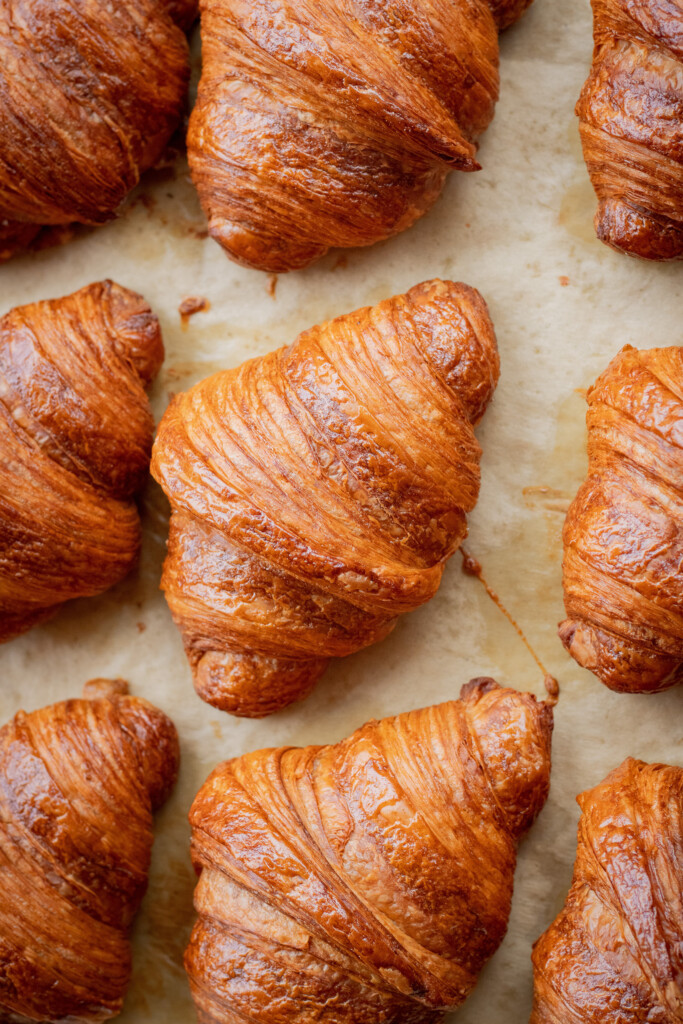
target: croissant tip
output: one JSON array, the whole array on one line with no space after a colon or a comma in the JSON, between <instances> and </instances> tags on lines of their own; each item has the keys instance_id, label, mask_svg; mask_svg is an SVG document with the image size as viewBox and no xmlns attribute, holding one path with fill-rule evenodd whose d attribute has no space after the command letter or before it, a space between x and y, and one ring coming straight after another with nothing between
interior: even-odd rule
<instances>
[{"instance_id":1,"label":"croissant tip","mask_svg":"<svg viewBox=\"0 0 683 1024\"><path fill-rule=\"evenodd\" d=\"M273 658L240 652L209 650L192 657L195 690L200 698L214 707L238 717L256 719L266 717L303 699L309 694L330 663L328 658L314 658L303 660L284 658Z\"/></svg>"},{"instance_id":2,"label":"croissant tip","mask_svg":"<svg viewBox=\"0 0 683 1024\"><path fill-rule=\"evenodd\" d=\"M82 691L83 699L88 700L93 700L103 698L109 698L115 696L125 696L129 694L130 690L128 682L120 678L111 679L101 678L94 678L85 683Z\"/></svg>"},{"instance_id":3,"label":"croissant tip","mask_svg":"<svg viewBox=\"0 0 683 1024\"><path fill-rule=\"evenodd\" d=\"M477 677L462 685L460 693L460 700L467 701L476 701L485 694L495 690L506 689L491 677ZM538 704L552 713L553 708L559 700L559 683L553 676L546 674L543 684L548 695L547 699L539 701L534 697Z\"/></svg>"},{"instance_id":4,"label":"croissant tip","mask_svg":"<svg viewBox=\"0 0 683 1024\"><path fill-rule=\"evenodd\" d=\"M674 262L683 260L683 227L680 223L617 198L600 200L594 219L594 225L598 239L618 253L650 262Z\"/></svg>"},{"instance_id":5,"label":"croissant tip","mask_svg":"<svg viewBox=\"0 0 683 1024\"><path fill-rule=\"evenodd\" d=\"M575 620L567 619L558 624L558 636L568 653L572 654L571 648L578 628L578 624Z\"/></svg>"},{"instance_id":6,"label":"croissant tip","mask_svg":"<svg viewBox=\"0 0 683 1024\"><path fill-rule=\"evenodd\" d=\"M683 682L683 662L677 662L675 656L655 652L649 648L644 655L642 647L625 637L582 620L566 620L558 627L558 633L567 651L579 666L591 672L606 687L616 693L647 694L660 693Z\"/></svg>"},{"instance_id":7,"label":"croissant tip","mask_svg":"<svg viewBox=\"0 0 683 1024\"><path fill-rule=\"evenodd\" d=\"M502 688L498 682L491 677L475 677L463 685L460 692L460 700L477 699L484 694L493 690Z\"/></svg>"}]
</instances>

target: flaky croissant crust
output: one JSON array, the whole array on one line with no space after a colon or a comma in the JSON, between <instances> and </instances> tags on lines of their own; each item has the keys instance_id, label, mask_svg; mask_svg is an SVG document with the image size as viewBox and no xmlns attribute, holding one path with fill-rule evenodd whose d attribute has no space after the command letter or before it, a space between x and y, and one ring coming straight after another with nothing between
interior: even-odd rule
<instances>
[{"instance_id":1,"label":"flaky croissant crust","mask_svg":"<svg viewBox=\"0 0 683 1024\"><path fill-rule=\"evenodd\" d=\"M100 224L110 219L143 172L158 161L183 114L189 73L188 48L182 28L188 28L197 10L195 0L15 0L5 0L0 7L0 260L31 243L43 225Z\"/></svg>"},{"instance_id":2,"label":"flaky croissant crust","mask_svg":"<svg viewBox=\"0 0 683 1024\"><path fill-rule=\"evenodd\" d=\"M194 900L198 917L186 955L186 965L201 1024L273 1024L436 1024L471 991L482 966L498 946L507 928L518 838L529 828L546 799L549 783L552 709L529 695L501 688L491 680L475 680L462 689L461 700L369 723L335 746L262 750L218 766L200 791L191 809L193 860L201 873Z\"/></svg>"},{"instance_id":3,"label":"flaky croissant crust","mask_svg":"<svg viewBox=\"0 0 683 1024\"><path fill-rule=\"evenodd\" d=\"M678 0L592 0L595 44L592 69L577 105L584 156L599 202L595 223L598 237L612 247L633 256L659 261L683 258L683 8Z\"/></svg>"},{"instance_id":4,"label":"flaky croissant crust","mask_svg":"<svg viewBox=\"0 0 683 1024\"><path fill-rule=\"evenodd\" d=\"M563 580L567 620L560 625L560 637L571 655L615 691L656 692L680 682L683 659L683 347L638 350L626 345L588 392L588 475L568 512L563 533L564 547Z\"/></svg>"},{"instance_id":5,"label":"flaky croissant crust","mask_svg":"<svg viewBox=\"0 0 683 1024\"><path fill-rule=\"evenodd\" d=\"M0 1020L7 1022L102 1022L120 1011L130 975L129 929L146 888L152 843L152 812L164 802L176 780L179 753L176 731L167 716L142 699L130 697L123 681L94 680L85 687L84 699L66 701L28 714L21 712L0 731Z\"/></svg>"},{"instance_id":6,"label":"flaky croissant crust","mask_svg":"<svg viewBox=\"0 0 683 1024\"><path fill-rule=\"evenodd\" d=\"M596 788L578 797L582 812L573 881L564 909L534 947L534 1007L530 1024L645 1024L678 1024L683 1012L683 769L628 759Z\"/></svg>"},{"instance_id":7,"label":"flaky croissant crust","mask_svg":"<svg viewBox=\"0 0 683 1024\"><path fill-rule=\"evenodd\" d=\"M164 356L158 321L142 297L107 280L90 286L64 298L14 308L0 320L0 641L7 640L50 616L60 604L71 598L99 593L123 578L137 561L140 539L139 517L133 498L147 478L154 425L144 388L155 377Z\"/></svg>"},{"instance_id":8,"label":"flaky croissant crust","mask_svg":"<svg viewBox=\"0 0 683 1024\"><path fill-rule=\"evenodd\" d=\"M530 0L290 0L201 0L203 66L197 101L189 121L188 150L192 175L209 221L209 231L231 257L244 264L277 273L299 268L322 256L332 246L366 246L407 228L436 201L449 169L476 170L476 140L490 122L498 94L498 31L520 16Z\"/></svg>"},{"instance_id":9,"label":"flaky croissant crust","mask_svg":"<svg viewBox=\"0 0 683 1024\"><path fill-rule=\"evenodd\" d=\"M293 345L211 377L174 399L161 422L153 450L152 471L170 499L173 511L162 585L194 671L197 691L211 703L240 715L262 716L306 694L332 658L347 655L386 636L399 614L414 609L436 593L446 560L466 536L466 515L474 506L479 488L479 449L473 430L492 395L500 371L495 336L482 296L467 286L433 280L371 308L363 309L301 334Z\"/></svg>"}]
</instances>

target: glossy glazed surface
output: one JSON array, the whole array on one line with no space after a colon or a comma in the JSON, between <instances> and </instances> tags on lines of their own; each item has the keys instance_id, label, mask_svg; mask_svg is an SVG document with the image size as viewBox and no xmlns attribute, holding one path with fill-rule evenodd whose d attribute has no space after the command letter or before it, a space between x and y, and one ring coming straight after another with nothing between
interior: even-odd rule
<instances>
[{"instance_id":1,"label":"glossy glazed surface","mask_svg":"<svg viewBox=\"0 0 683 1024\"><path fill-rule=\"evenodd\" d=\"M640 692L659 691L680 682L683 657L683 347L639 350L626 346L588 391L588 475L568 512L563 533L564 546L563 579L567 620L560 625L560 638L575 659L613 689Z\"/></svg>"},{"instance_id":2,"label":"glossy glazed surface","mask_svg":"<svg viewBox=\"0 0 683 1024\"><path fill-rule=\"evenodd\" d=\"M677 1024L683 1013L683 769L659 764L648 764L629 758L597 787L577 798L582 811L573 881L564 909L533 949L535 992L531 1024L558 1024L567 1020L579 1024Z\"/></svg>"},{"instance_id":3,"label":"glossy glazed surface","mask_svg":"<svg viewBox=\"0 0 683 1024\"><path fill-rule=\"evenodd\" d=\"M142 172L155 164L180 121L185 104L189 72L188 45L180 26L189 27L196 9L196 0L5 0L0 7L0 261L28 245L45 225L100 224L112 218Z\"/></svg>"},{"instance_id":4,"label":"glossy glazed surface","mask_svg":"<svg viewBox=\"0 0 683 1024\"><path fill-rule=\"evenodd\" d=\"M67 701L27 714L21 711L0 732L0 1018L4 1022L101 1022L115 1015L121 1008L130 975L129 929L146 888L152 843L152 812L164 802L176 780L179 755L176 730L168 718L145 700L127 696L127 685L121 681L95 680L85 686L84 699Z\"/></svg>"},{"instance_id":5,"label":"glossy glazed surface","mask_svg":"<svg viewBox=\"0 0 683 1024\"><path fill-rule=\"evenodd\" d=\"M654 260L683 259L683 3L679 0L592 0L594 19L594 51L592 68L577 105L584 156L600 204L594 221L599 238L612 247L633 256Z\"/></svg>"},{"instance_id":6,"label":"glossy glazed surface","mask_svg":"<svg viewBox=\"0 0 683 1024\"><path fill-rule=\"evenodd\" d=\"M488 680L475 680L463 687L461 700L368 723L336 746L263 750L220 765L202 787L191 809L193 859L201 873L194 900L199 917L186 954L186 964L201 1024L237 1024L244 1021L274 1024L434 1024L465 998L505 933L511 900L518 837L530 827L548 795L553 712L548 705Z\"/></svg>"},{"instance_id":7,"label":"glossy glazed surface","mask_svg":"<svg viewBox=\"0 0 683 1024\"><path fill-rule=\"evenodd\" d=\"M147 478L154 425L144 388L154 378L164 358L159 323L142 297L107 280L90 286L66 297L15 308L0 319L0 643L47 619L63 601L100 592L122 579L137 561L140 543L140 521L133 498Z\"/></svg>"},{"instance_id":8,"label":"glossy glazed surface","mask_svg":"<svg viewBox=\"0 0 683 1024\"><path fill-rule=\"evenodd\" d=\"M153 451L152 471L174 507L162 584L175 619L181 630L200 696L219 707L246 716L265 715L307 694L332 658L347 655L386 636L401 613L415 609L436 593L445 563L466 536L466 517L478 496L480 450L473 431L492 395L500 372L495 337L483 298L469 287L434 280L371 308L359 310L303 333L293 345L208 378L174 400L162 419Z\"/></svg>"},{"instance_id":9,"label":"glossy glazed surface","mask_svg":"<svg viewBox=\"0 0 683 1024\"><path fill-rule=\"evenodd\" d=\"M518 18L531 0L343 0L201 0L203 63L198 99L190 120L188 146L192 175L209 221L209 232L238 262L275 273L300 268L323 255L330 247L366 246L403 230L424 214L438 197L449 169L477 170L476 141L491 120L498 95L498 30Z\"/></svg>"}]
</instances>

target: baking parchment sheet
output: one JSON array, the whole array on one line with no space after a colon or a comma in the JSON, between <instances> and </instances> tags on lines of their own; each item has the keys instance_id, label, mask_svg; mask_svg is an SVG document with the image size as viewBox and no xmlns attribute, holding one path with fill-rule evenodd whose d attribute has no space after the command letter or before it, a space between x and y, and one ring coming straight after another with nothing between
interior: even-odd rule
<instances>
[{"instance_id":1,"label":"baking parchment sheet","mask_svg":"<svg viewBox=\"0 0 683 1024\"><path fill-rule=\"evenodd\" d=\"M333 253L311 269L270 281L266 275L234 266L204 233L205 223L181 157L172 173L157 173L143 183L122 219L60 247L14 261L0 268L0 308L67 293L104 276L142 292L162 320L167 360L152 393L157 418L171 395L214 371L286 343L313 323L382 299L436 275L479 287L491 307L503 363L500 386L478 432L484 453L482 489L466 546L563 690L556 712L551 798L532 832L521 846L509 932L467 1003L449 1020L462 1024L527 1024L532 1001L531 945L560 909L570 881L578 816L575 795L598 781L627 755L675 763L683 761L683 689L652 697L612 694L565 655L555 627L563 617L560 568L562 516L585 471L584 401L580 395L624 343L645 347L681 343L682 266L652 266L617 255L595 241L592 224L595 202L581 156L573 107L589 65L592 45L590 13L586 0L537 0L529 13L502 38L502 88L496 119L481 144L482 172L451 175L441 200L412 230L368 250ZM256 722L231 718L202 703L195 695L180 641L158 587L168 516L164 495L151 483L144 497L144 549L139 573L100 598L70 604L51 622L0 648L0 719L80 693L83 682L94 676L120 676L173 717L179 729L183 756L180 783L159 817L150 888L135 930L134 977L120 1024L189 1024L195 1019L181 961L192 920L193 873L189 862L187 812L194 793L217 761L263 746L330 742L338 739L366 720L453 698L470 677L490 674L503 683L543 694L542 675L520 639L477 580L462 573L460 555L453 556L436 599L410 616L381 644L333 665L309 699L269 719ZM211 309L194 315L184 330L176 307L188 294L207 297Z\"/></svg>"}]
</instances>

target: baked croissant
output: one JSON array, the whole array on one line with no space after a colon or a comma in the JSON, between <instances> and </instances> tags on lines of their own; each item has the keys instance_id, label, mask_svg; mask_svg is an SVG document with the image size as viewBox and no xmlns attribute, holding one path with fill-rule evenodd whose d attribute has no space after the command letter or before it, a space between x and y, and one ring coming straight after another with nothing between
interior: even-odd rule
<instances>
[{"instance_id":1,"label":"baked croissant","mask_svg":"<svg viewBox=\"0 0 683 1024\"><path fill-rule=\"evenodd\" d=\"M368 723L336 746L262 750L219 765L201 789L191 809L193 859L200 876L194 899L198 916L184 960L201 1024L287 1024L436 1024L471 992L481 968L498 947L507 929L518 839L532 824L548 796L553 715L549 704L481 678L463 687L460 700Z\"/></svg>"},{"instance_id":2,"label":"baked croissant","mask_svg":"<svg viewBox=\"0 0 683 1024\"><path fill-rule=\"evenodd\" d=\"M466 536L466 514L474 507L479 489L479 448L471 426L483 416L500 372L495 336L483 299L465 285L431 281L391 299L304 332L292 345L210 377L173 401L162 419L153 451L152 472L169 497L173 510L162 587L183 639L199 695L213 705L236 714L255 717L268 714L307 694L333 657L345 656L386 636L399 614L413 609L435 595L446 561Z\"/></svg>"},{"instance_id":3,"label":"baked croissant","mask_svg":"<svg viewBox=\"0 0 683 1024\"><path fill-rule=\"evenodd\" d=\"M592 0L594 19L594 49L592 69L577 105L583 152L599 203L595 221L598 237L613 248L633 256L659 261L683 258L683 7L679 0Z\"/></svg>"},{"instance_id":4,"label":"baked croissant","mask_svg":"<svg viewBox=\"0 0 683 1024\"><path fill-rule=\"evenodd\" d=\"M164 356L158 321L142 297L107 280L90 286L64 298L15 308L0 320L0 641L7 640L49 617L66 599L96 594L122 579L136 563L140 543L140 521L133 497L147 479L154 424L144 388L155 377Z\"/></svg>"},{"instance_id":5,"label":"baked croissant","mask_svg":"<svg viewBox=\"0 0 683 1024\"><path fill-rule=\"evenodd\" d=\"M676 1024L683 1017L683 769L659 764L651 765L629 758L597 787L577 798L582 810L573 880L563 911L533 948L535 1002L530 1024L645 1024Z\"/></svg>"},{"instance_id":6,"label":"baked croissant","mask_svg":"<svg viewBox=\"0 0 683 1024\"><path fill-rule=\"evenodd\" d=\"M146 888L152 842L152 812L166 800L177 776L179 752L175 727L163 713L144 700L127 696L127 685L121 681L96 680L86 686L83 700L70 700L27 714L21 711L0 733L0 1020L7 1022L102 1022L120 1011L131 973L129 930Z\"/></svg>"},{"instance_id":7,"label":"baked croissant","mask_svg":"<svg viewBox=\"0 0 683 1024\"><path fill-rule=\"evenodd\" d=\"M184 33L196 13L196 0L10 0L0 3L0 260L29 245L44 225L99 224L111 219L142 173L158 161L184 112L189 74L188 46Z\"/></svg>"},{"instance_id":8,"label":"baked croissant","mask_svg":"<svg viewBox=\"0 0 683 1024\"><path fill-rule=\"evenodd\" d=\"M304 267L333 247L367 246L406 229L437 200L449 169L477 170L476 141L491 121L498 94L498 32L518 18L531 0L326 0L201 0L203 65L198 97L189 123L188 152L192 176L209 221L209 232L235 261L263 270L282 272Z\"/></svg>"},{"instance_id":9,"label":"baked croissant","mask_svg":"<svg viewBox=\"0 0 683 1024\"><path fill-rule=\"evenodd\" d=\"M558 629L564 646L579 664L595 673L611 690L645 692L661 691L681 681L683 654L683 348L677 346L640 351L626 345L588 392L588 474L569 510L564 527L563 583L567 618Z\"/></svg>"}]
</instances>

